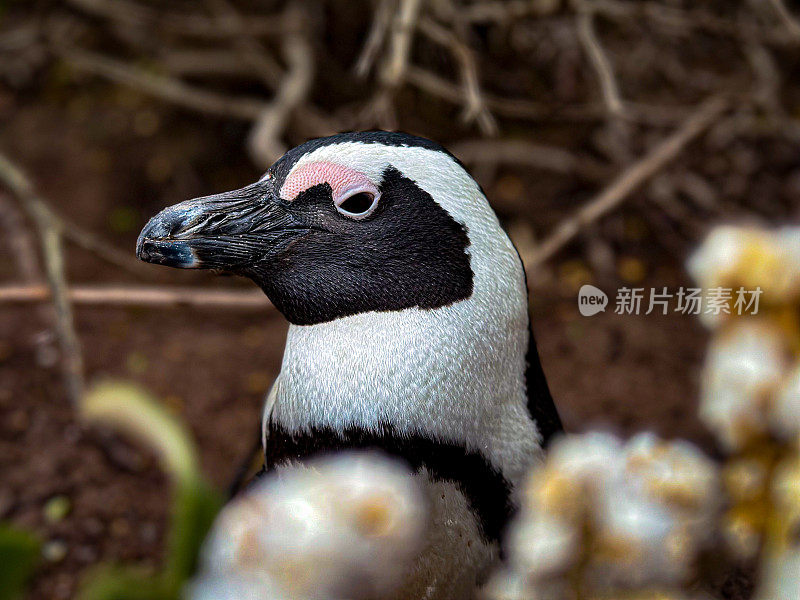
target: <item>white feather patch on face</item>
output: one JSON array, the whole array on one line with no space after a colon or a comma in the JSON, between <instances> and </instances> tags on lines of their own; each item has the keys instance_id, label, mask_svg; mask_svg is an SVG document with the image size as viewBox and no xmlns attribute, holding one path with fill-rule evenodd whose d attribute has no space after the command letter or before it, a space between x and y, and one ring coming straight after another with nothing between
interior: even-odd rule
<instances>
[{"instance_id":1,"label":"white feather patch on face","mask_svg":"<svg viewBox=\"0 0 800 600\"><path fill-rule=\"evenodd\" d=\"M286 177L281 193L282 199L290 198L284 191L288 182L293 182L305 175L313 163L326 163L333 173L334 167L343 172L358 173L379 187L386 169L391 166L415 182L458 221L468 226L472 216L479 213L488 214L495 220L494 214L474 180L452 157L442 152L420 147L390 146L374 143L351 141L323 146L304 155L295 163Z\"/></svg>"}]
</instances>

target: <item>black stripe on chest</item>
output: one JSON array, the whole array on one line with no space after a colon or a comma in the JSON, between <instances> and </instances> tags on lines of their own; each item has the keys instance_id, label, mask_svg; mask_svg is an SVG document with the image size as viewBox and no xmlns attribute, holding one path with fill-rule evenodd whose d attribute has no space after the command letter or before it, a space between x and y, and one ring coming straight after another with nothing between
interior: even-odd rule
<instances>
[{"instance_id":1,"label":"black stripe on chest","mask_svg":"<svg viewBox=\"0 0 800 600\"><path fill-rule=\"evenodd\" d=\"M458 445L439 442L420 436L401 436L389 425L376 434L354 426L339 433L330 428L314 428L292 434L270 421L266 449L266 466L268 471L285 462L294 460L303 461L323 453L351 449L377 449L403 460L415 471L425 466L433 479L452 482L456 484L468 500L480 523L485 537L490 541L499 541L503 528L513 512L510 495L510 486L500 472L496 469L479 453L469 451Z\"/></svg>"}]
</instances>

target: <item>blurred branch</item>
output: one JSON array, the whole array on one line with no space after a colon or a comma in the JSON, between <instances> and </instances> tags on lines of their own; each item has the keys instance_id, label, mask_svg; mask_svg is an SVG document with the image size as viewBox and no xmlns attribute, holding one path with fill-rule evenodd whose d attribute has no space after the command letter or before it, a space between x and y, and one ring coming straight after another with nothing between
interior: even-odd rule
<instances>
[{"instance_id":1,"label":"blurred branch","mask_svg":"<svg viewBox=\"0 0 800 600\"><path fill-rule=\"evenodd\" d=\"M304 13L297 9L292 9L285 21L296 22L296 26L291 28L284 38L282 50L287 66L287 72L282 77L274 98L262 112L249 134L248 144L251 155L264 169L284 154L287 148L280 139L292 114L304 101L309 92L313 79L315 61L312 48L300 26L305 19Z\"/></svg>"},{"instance_id":2,"label":"blurred branch","mask_svg":"<svg viewBox=\"0 0 800 600\"><path fill-rule=\"evenodd\" d=\"M717 16L702 9L681 9L657 2L645 0L635 2L619 0L592 0L592 7L595 12L620 23L629 23L631 19L640 18L646 19L675 35L686 36L698 30L711 34L745 41L755 39L767 44L780 46L797 45L800 39L793 34L777 30L764 30L758 26L753 18L750 22L733 20Z\"/></svg>"},{"instance_id":3,"label":"blurred branch","mask_svg":"<svg viewBox=\"0 0 800 600\"><path fill-rule=\"evenodd\" d=\"M372 127L376 125L383 129L396 130L398 126L393 100L394 93L404 82L407 69L410 65L409 56L419 16L423 3L419 0L399 0L399 4L390 22L390 33L387 50L378 73L379 88L368 101L361 106L352 122L354 128Z\"/></svg>"},{"instance_id":4,"label":"blurred branch","mask_svg":"<svg viewBox=\"0 0 800 600\"><path fill-rule=\"evenodd\" d=\"M123 306L175 307L188 306L208 308L221 307L240 309L250 309L271 310L272 306L261 290L246 291L196 288L187 287L75 285L68 290L68 300L76 304ZM53 297L48 287L41 285L0 285L0 303L35 303L48 301Z\"/></svg>"},{"instance_id":5,"label":"blurred branch","mask_svg":"<svg viewBox=\"0 0 800 600\"><path fill-rule=\"evenodd\" d=\"M486 105L494 114L508 118L531 121L559 120L581 122L594 122L606 119L608 114L603 104L579 104L559 106L522 99L504 98L485 93L483 95ZM673 126L682 122L691 111L691 107L663 106L631 102L625 102L621 117L632 122L658 127ZM429 94L458 105L463 104L463 90L458 86L429 71L413 65L408 65L405 81Z\"/></svg>"},{"instance_id":6,"label":"blurred branch","mask_svg":"<svg viewBox=\"0 0 800 600\"><path fill-rule=\"evenodd\" d=\"M449 49L459 65L463 88L462 92L464 107L463 120L469 123L475 119L484 135L495 135L497 131L497 124L486 106L480 86L474 57L469 47L453 32L443 27L428 17L420 18L419 27L420 31L433 41Z\"/></svg>"},{"instance_id":7,"label":"blurred branch","mask_svg":"<svg viewBox=\"0 0 800 600\"><path fill-rule=\"evenodd\" d=\"M91 232L56 212L42 197L36 197L36 210L44 214L49 221L65 239L91 253L97 258L137 276L152 275L153 271L149 267L135 259L131 254L122 251L112 246ZM0 179L6 183L11 191L18 195L17 189L12 186L23 182L29 189L33 188L19 168L14 166L0 154L0 160L6 160L6 174L0 173ZM32 273L32 267L36 262L36 255L25 258L24 273ZM23 250L17 245L20 252L30 254L30 250ZM11 184L11 179L6 179L6 175L13 178L15 183ZM6 218L13 218L10 213L6 213ZM11 176L11 168L17 174ZM15 179L16 175L20 176L23 179ZM18 240L17 244L24 243ZM26 207L26 212L30 212Z\"/></svg>"},{"instance_id":8,"label":"blurred branch","mask_svg":"<svg viewBox=\"0 0 800 600\"><path fill-rule=\"evenodd\" d=\"M282 77L282 71L280 67L255 36L251 35L247 28L247 22L227 0L207 0L208 4L212 7L217 16L217 21L221 27L226 27L235 33L234 40L234 45L244 62L250 65L260 76L261 81L267 85L270 89L274 89ZM286 35L292 35L292 30L299 24L286 20L282 20L287 27Z\"/></svg>"},{"instance_id":9,"label":"blurred branch","mask_svg":"<svg viewBox=\"0 0 800 600\"><path fill-rule=\"evenodd\" d=\"M771 54L761 43L749 43L743 49L744 53L750 64L755 80L755 89L752 95L756 103L767 110L772 114L782 114L780 99L781 74Z\"/></svg>"},{"instance_id":10,"label":"blurred branch","mask_svg":"<svg viewBox=\"0 0 800 600\"><path fill-rule=\"evenodd\" d=\"M552 233L542 241L531 255L523 258L527 269L533 270L551 257L566 245L585 227L615 208L643 183L676 158L685 147L720 117L730 104L724 96L714 96L700 105L677 131L664 140L639 161L630 166L599 194L585 203L581 209L558 225Z\"/></svg>"},{"instance_id":11,"label":"blurred branch","mask_svg":"<svg viewBox=\"0 0 800 600\"><path fill-rule=\"evenodd\" d=\"M477 24L492 23L511 23L515 20L529 16L539 16L553 12L558 9L558 0L487 0L480 2L476 2L460 8L460 16L466 21Z\"/></svg>"},{"instance_id":12,"label":"blurred branch","mask_svg":"<svg viewBox=\"0 0 800 600\"><path fill-rule=\"evenodd\" d=\"M249 64L244 63L238 53L228 50L206 49L168 49L163 51L161 58L163 68L170 74L177 77L190 76L211 76L216 78L224 76L237 77L245 77L252 76L253 70Z\"/></svg>"},{"instance_id":13,"label":"blurred branch","mask_svg":"<svg viewBox=\"0 0 800 600\"><path fill-rule=\"evenodd\" d=\"M258 116L248 138L248 144L251 156L260 167L265 168L282 155L287 149L280 139L292 114L305 100L313 80L314 70L314 58L313 51L305 36L304 27L306 16L302 9L296 7L287 9L281 20L287 25L283 36L282 51L288 68L285 74L259 40L247 33L245 22L234 6L226 0L207 0L220 19L227 19L230 25L239 30L235 45L244 60L259 73L261 81L276 92L272 101L265 106Z\"/></svg>"},{"instance_id":14,"label":"blurred branch","mask_svg":"<svg viewBox=\"0 0 800 600\"><path fill-rule=\"evenodd\" d=\"M579 39L595 71L600 84L605 105L608 112L611 116L619 116L623 110L623 104L620 96L619 89L610 60L600 44L594 29L594 11L591 4L584 0L575 0L577 13L576 20L576 25Z\"/></svg>"},{"instance_id":15,"label":"blurred branch","mask_svg":"<svg viewBox=\"0 0 800 600\"><path fill-rule=\"evenodd\" d=\"M389 53L381 72L381 78L383 85L392 88L397 86L403 81L408 63L408 58L414 33L419 15L421 0L400 0L399 8L393 20L389 45Z\"/></svg>"},{"instance_id":16,"label":"blurred branch","mask_svg":"<svg viewBox=\"0 0 800 600\"><path fill-rule=\"evenodd\" d=\"M595 121L603 116L602 107L587 105L566 108L563 112L559 112L550 105L522 99L509 99L496 97L486 94L484 99L488 107L494 112L505 117L527 120L539 121L556 117L560 114L569 119ZM425 69L409 64L406 74L407 82L425 92L460 106L463 102L463 90L458 86Z\"/></svg>"},{"instance_id":17,"label":"blurred branch","mask_svg":"<svg viewBox=\"0 0 800 600\"><path fill-rule=\"evenodd\" d=\"M283 50L289 69L283 79L274 99L262 113L250 132L248 143L251 154L265 168L284 154L287 148L280 139L291 113L304 101L312 82L314 67L314 59L310 45L302 35L292 35L287 37L283 45Z\"/></svg>"},{"instance_id":18,"label":"blurred branch","mask_svg":"<svg viewBox=\"0 0 800 600\"><path fill-rule=\"evenodd\" d=\"M577 174L590 180L603 181L608 179L608 170L601 165L587 159L580 158L565 149L519 140L493 140L477 139L458 142L450 146L451 151L464 163L470 165L484 163L530 167L565 174Z\"/></svg>"},{"instance_id":19,"label":"blurred branch","mask_svg":"<svg viewBox=\"0 0 800 600\"><path fill-rule=\"evenodd\" d=\"M366 77L371 69L377 57L384 42L392 16L393 0L379 0L367 38L355 66L355 73L361 77Z\"/></svg>"},{"instance_id":20,"label":"blurred branch","mask_svg":"<svg viewBox=\"0 0 800 600\"><path fill-rule=\"evenodd\" d=\"M256 99L231 97L193 87L179 80L163 75L157 75L129 65L123 62L90 52L73 48L56 50L70 64L79 69L158 97L163 100L201 112L246 120L256 120L265 108L267 103Z\"/></svg>"},{"instance_id":21,"label":"blurred branch","mask_svg":"<svg viewBox=\"0 0 800 600\"><path fill-rule=\"evenodd\" d=\"M773 8L776 14L783 24L786 30L796 38L800 40L800 24L797 20L791 13L782 0L769 0L769 2Z\"/></svg>"},{"instance_id":22,"label":"blurred branch","mask_svg":"<svg viewBox=\"0 0 800 600\"><path fill-rule=\"evenodd\" d=\"M4 155L0 153L0 180L20 201L23 207L37 226L44 262L45 272L56 317L56 329L61 347L63 372L69 397L74 404L78 403L83 393L84 386L83 361L79 341L75 330L72 312L68 296L68 289L65 275L61 237L57 220L44 201L38 197L26 175Z\"/></svg>"},{"instance_id":23,"label":"blurred branch","mask_svg":"<svg viewBox=\"0 0 800 600\"><path fill-rule=\"evenodd\" d=\"M238 31L236 45L238 52L224 51L186 51L166 54L166 70L171 71L217 75L213 70L221 68L227 72L245 73L241 65L248 66L257 73L264 84L276 90L275 98L270 103L259 99L229 96L192 86L174 77L153 73L116 59L73 47L56 46L56 51L74 67L157 97L168 102L203 113L255 122L251 140L254 155L261 165L270 163L286 150L279 139L292 113L296 113L314 135L325 135L338 128L332 118L304 103L313 80L314 58L312 49L302 32L303 15L294 10L278 18L285 26L283 48L289 71L284 73L261 43L249 34L245 19L238 14L233 6L223 0L210 0L227 29ZM204 63L209 54L216 60L216 64Z\"/></svg>"},{"instance_id":24,"label":"blurred branch","mask_svg":"<svg viewBox=\"0 0 800 600\"><path fill-rule=\"evenodd\" d=\"M230 21L211 18L196 14L183 14L158 10L129 0L68 0L69 4L87 13L113 20L122 25L146 28L158 28L170 33L182 35L213 38L234 37L240 34L239 28L230 26ZM249 35L259 36L279 34L286 32L286 25L279 16L266 16L248 15L245 20L244 29Z\"/></svg>"},{"instance_id":25,"label":"blurred branch","mask_svg":"<svg viewBox=\"0 0 800 600\"><path fill-rule=\"evenodd\" d=\"M22 215L6 194L0 194L0 228L3 232L4 241L8 244L12 257L16 261L19 274L25 282L32 283L42 280L38 259L35 249L34 242L26 226Z\"/></svg>"}]
</instances>

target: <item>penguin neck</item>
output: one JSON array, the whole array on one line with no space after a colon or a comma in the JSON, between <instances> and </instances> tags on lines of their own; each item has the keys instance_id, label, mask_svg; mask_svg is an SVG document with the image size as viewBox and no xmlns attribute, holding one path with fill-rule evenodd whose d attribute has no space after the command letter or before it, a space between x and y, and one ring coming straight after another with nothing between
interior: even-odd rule
<instances>
[{"instance_id":1,"label":"penguin neck","mask_svg":"<svg viewBox=\"0 0 800 600\"><path fill-rule=\"evenodd\" d=\"M518 292L490 296L474 294L472 298L433 310L411 309L393 312L367 312L311 326L290 326L272 420L289 432L309 431L318 427L341 431L357 428L374 433L388 426L399 435L422 437L435 441L463 446L470 451L480 451L499 469L512 475L525 469L537 451L538 433L527 413L524 375L529 333L526 306L518 302ZM497 306L497 298L506 305Z\"/></svg>"}]
</instances>

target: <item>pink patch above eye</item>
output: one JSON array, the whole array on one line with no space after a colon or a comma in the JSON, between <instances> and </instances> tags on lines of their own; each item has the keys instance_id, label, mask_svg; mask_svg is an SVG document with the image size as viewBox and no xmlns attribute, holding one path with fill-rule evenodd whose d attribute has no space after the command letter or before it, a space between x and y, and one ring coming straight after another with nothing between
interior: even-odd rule
<instances>
[{"instance_id":1,"label":"pink patch above eye","mask_svg":"<svg viewBox=\"0 0 800 600\"><path fill-rule=\"evenodd\" d=\"M316 185L326 183L331 186L333 193L333 198L335 202L351 192L356 191L369 192L376 196L378 191L375 185L362 173L344 166L329 162L315 162L295 168L284 182L280 192L281 198L288 201L294 200L300 193Z\"/></svg>"}]
</instances>

